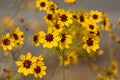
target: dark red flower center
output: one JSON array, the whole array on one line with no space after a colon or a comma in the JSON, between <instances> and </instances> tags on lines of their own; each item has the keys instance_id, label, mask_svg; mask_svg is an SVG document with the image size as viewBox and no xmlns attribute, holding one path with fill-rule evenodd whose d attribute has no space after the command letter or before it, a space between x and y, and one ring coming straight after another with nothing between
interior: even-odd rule
<instances>
[{"instance_id":1,"label":"dark red flower center","mask_svg":"<svg viewBox=\"0 0 120 80\"><path fill-rule=\"evenodd\" d=\"M38 36L36 34L33 38L34 42L37 42L38 40Z\"/></svg>"},{"instance_id":2,"label":"dark red flower center","mask_svg":"<svg viewBox=\"0 0 120 80\"><path fill-rule=\"evenodd\" d=\"M80 21L80 22L84 22L84 16L82 15L79 17Z\"/></svg>"},{"instance_id":3,"label":"dark red flower center","mask_svg":"<svg viewBox=\"0 0 120 80\"><path fill-rule=\"evenodd\" d=\"M66 39L66 35L64 34L62 34L62 37L61 42L65 42Z\"/></svg>"},{"instance_id":4,"label":"dark red flower center","mask_svg":"<svg viewBox=\"0 0 120 80\"><path fill-rule=\"evenodd\" d=\"M6 39L3 40L3 43L5 46L10 44L10 40L6 38Z\"/></svg>"},{"instance_id":5,"label":"dark red flower center","mask_svg":"<svg viewBox=\"0 0 120 80\"><path fill-rule=\"evenodd\" d=\"M93 17L93 19L98 19L98 15L94 14Z\"/></svg>"},{"instance_id":6,"label":"dark red flower center","mask_svg":"<svg viewBox=\"0 0 120 80\"><path fill-rule=\"evenodd\" d=\"M30 68L31 64L32 64L30 60L25 60L23 64L25 68Z\"/></svg>"},{"instance_id":7,"label":"dark red flower center","mask_svg":"<svg viewBox=\"0 0 120 80\"><path fill-rule=\"evenodd\" d=\"M13 34L14 39L17 40L19 39L17 34Z\"/></svg>"},{"instance_id":8,"label":"dark red flower center","mask_svg":"<svg viewBox=\"0 0 120 80\"><path fill-rule=\"evenodd\" d=\"M45 40L47 40L47 42L49 42L53 41L54 38L52 34L51 35L50 33L46 35Z\"/></svg>"},{"instance_id":9,"label":"dark red flower center","mask_svg":"<svg viewBox=\"0 0 120 80\"><path fill-rule=\"evenodd\" d=\"M93 42L92 38L89 38L87 41L87 45L90 46L94 45L93 44Z\"/></svg>"},{"instance_id":10,"label":"dark red flower center","mask_svg":"<svg viewBox=\"0 0 120 80\"><path fill-rule=\"evenodd\" d=\"M45 2L41 2L40 5L40 6L45 7Z\"/></svg>"},{"instance_id":11,"label":"dark red flower center","mask_svg":"<svg viewBox=\"0 0 120 80\"><path fill-rule=\"evenodd\" d=\"M36 73L40 73L41 71L41 70L40 66L36 66L36 68L34 68L34 70Z\"/></svg>"},{"instance_id":12,"label":"dark red flower center","mask_svg":"<svg viewBox=\"0 0 120 80\"><path fill-rule=\"evenodd\" d=\"M66 22L68 17L67 18L66 14L62 14L60 17L60 18L62 22Z\"/></svg>"},{"instance_id":13,"label":"dark red flower center","mask_svg":"<svg viewBox=\"0 0 120 80\"><path fill-rule=\"evenodd\" d=\"M89 25L89 28L93 30L94 28L94 26L93 25Z\"/></svg>"}]
</instances>

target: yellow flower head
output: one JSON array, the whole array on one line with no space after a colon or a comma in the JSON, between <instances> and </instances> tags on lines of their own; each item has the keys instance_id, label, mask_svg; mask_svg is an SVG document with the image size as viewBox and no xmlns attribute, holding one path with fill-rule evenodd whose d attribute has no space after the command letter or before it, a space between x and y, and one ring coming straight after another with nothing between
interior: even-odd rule
<instances>
[{"instance_id":1,"label":"yellow flower head","mask_svg":"<svg viewBox=\"0 0 120 80\"><path fill-rule=\"evenodd\" d=\"M62 33L61 36L60 44L59 45L60 49L70 48L69 47L69 46L72 42L72 36L68 34L64 33Z\"/></svg>"},{"instance_id":2,"label":"yellow flower head","mask_svg":"<svg viewBox=\"0 0 120 80\"><path fill-rule=\"evenodd\" d=\"M101 27L103 30L109 30L109 29L111 25L109 18L107 14L103 13L102 17L102 21L101 24L102 22Z\"/></svg>"},{"instance_id":3,"label":"yellow flower head","mask_svg":"<svg viewBox=\"0 0 120 80\"><path fill-rule=\"evenodd\" d=\"M107 69L107 74L110 75L118 76L118 63L114 60L113 59Z\"/></svg>"},{"instance_id":4,"label":"yellow flower head","mask_svg":"<svg viewBox=\"0 0 120 80\"><path fill-rule=\"evenodd\" d=\"M3 51L12 50L15 45L14 40L14 39L10 37L10 33L6 33L8 34L2 36L0 40L0 45Z\"/></svg>"},{"instance_id":5,"label":"yellow flower head","mask_svg":"<svg viewBox=\"0 0 120 80\"><path fill-rule=\"evenodd\" d=\"M65 56L64 54L65 59L64 60L64 65L67 66L72 63L73 64L77 64L78 62L78 56L76 52L74 51L70 52L68 52ZM61 55L59 58L60 62L60 66L61 65L63 64L63 57Z\"/></svg>"},{"instance_id":6,"label":"yellow flower head","mask_svg":"<svg viewBox=\"0 0 120 80\"><path fill-rule=\"evenodd\" d=\"M47 14L47 16L44 16L44 19L46 23L50 25L55 23L56 21L56 14Z\"/></svg>"},{"instance_id":7,"label":"yellow flower head","mask_svg":"<svg viewBox=\"0 0 120 80\"><path fill-rule=\"evenodd\" d=\"M29 51L26 55L26 56L22 54L21 56L20 54L20 61L16 61L16 65L19 66L18 71L18 73L23 73L26 77L28 74L32 74L33 72L33 63L34 63L38 60L36 59L38 58L33 56L32 58L32 55Z\"/></svg>"},{"instance_id":8,"label":"yellow flower head","mask_svg":"<svg viewBox=\"0 0 120 80\"><path fill-rule=\"evenodd\" d=\"M48 27L48 33L47 34L42 31L40 31L40 43L42 43L44 48L48 48L57 47L58 45L59 40L60 42L60 37L58 32L56 31L52 31L54 30L50 27Z\"/></svg>"},{"instance_id":9,"label":"yellow flower head","mask_svg":"<svg viewBox=\"0 0 120 80\"><path fill-rule=\"evenodd\" d=\"M83 37L83 41L84 43L83 48L87 50L86 51L90 54L91 52L95 52L99 47L99 39L98 38L88 37Z\"/></svg>"},{"instance_id":10,"label":"yellow flower head","mask_svg":"<svg viewBox=\"0 0 120 80\"><path fill-rule=\"evenodd\" d=\"M77 21L81 26L85 26L83 25L86 24L86 20L88 19L88 13L85 11L80 11L77 15Z\"/></svg>"},{"instance_id":11,"label":"yellow flower head","mask_svg":"<svg viewBox=\"0 0 120 80\"><path fill-rule=\"evenodd\" d=\"M54 3L52 2L54 1L50 1L48 5L48 7L46 11L47 14L55 14L58 9L57 5Z\"/></svg>"},{"instance_id":12,"label":"yellow flower head","mask_svg":"<svg viewBox=\"0 0 120 80\"><path fill-rule=\"evenodd\" d=\"M44 65L44 62L42 62L43 58L42 56L39 56L39 59L37 59L37 63L34 63L33 66L34 66L33 69L33 73L36 78L41 78L46 75L46 71L45 71L47 67Z\"/></svg>"},{"instance_id":13,"label":"yellow flower head","mask_svg":"<svg viewBox=\"0 0 120 80\"><path fill-rule=\"evenodd\" d=\"M77 1L75 0L65 0L63 1L70 4L73 4Z\"/></svg>"},{"instance_id":14,"label":"yellow flower head","mask_svg":"<svg viewBox=\"0 0 120 80\"><path fill-rule=\"evenodd\" d=\"M88 18L85 25L84 23L84 26L85 30L91 32L89 31L96 32L99 27L93 20L89 19Z\"/></svg>"},{"instance_id":15,"label":"yellow flower head","mask_svg":"<svg viewBox=\"0 0 120 80\"><path fill-rule=\"evenodd\" d=\"M58 23L63 26L69 26L72 22L73 24L72 15L69 11L66 11L62 9L61 8L58 12L59 16L58 19Z\"/></svg>"},{"instance_id":16,"label":"yellow flower head","mask_svg":"<svg viewBox=\"0 0 120 80\"><path fill-rule=\"evenodd\" d=\"M90 18L92 19L97 23L98 23L102 21L102 12L95 10L91 10L90 13Z\"/></svg>"},{"instance_id":17,"label":"yellow flower head","mask_svg":"<svg viewBox=\"0 0 120 80\"><path fill-rule=\"evenodd\" d=\"M19 28L20 27L15 28L11 33L11 34L15 42L16 46L19 46L23 44L23 40L24 40L23 36L24 34Z\"/></svg>"},{"instance_id":18,"label":"yellow flower head","mask_svg":"<svg viewBox=\"0 0 120 80\"><path fill-rule=\"evenodd\" d=\"M34 32L33 41L33 42L35 46L39 46L40 44L40 32L36 32L35 34Z\"/></svg>"},{"instance_id":19,"label":"yellow flower head","mask_svg":"<svg viewBox=\"0 0 120 80\"><path fill-rule=\"evenodd\" d=\"M50 3L46 0L36 0L36 7L40 9L38 10L42 10L46 11L48 7L48 3Z\"/></svg>"}]
</instances>

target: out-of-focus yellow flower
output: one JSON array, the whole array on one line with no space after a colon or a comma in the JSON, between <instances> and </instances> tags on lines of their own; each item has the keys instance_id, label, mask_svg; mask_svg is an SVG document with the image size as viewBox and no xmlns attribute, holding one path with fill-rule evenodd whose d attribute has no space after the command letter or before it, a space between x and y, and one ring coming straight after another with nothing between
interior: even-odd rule
<instances>
[{"instance_id":1,"label":"out-of-focus yellow flower","mask_svg":"<svg viewBox=\"0 0 120 80\"><path fill-rule=\"evenodd\" d=\"M104 76L100 74L98 74L98 79L101 80L116 80L113 78L108 76Z\"/></svg>"},{"instance_id":2,"label":"out-of-focus yellow flower","mask_svg":"<svg viewBox=\"0 0 120 80\"><path fill-rule=\"evenodd\" d=\"M39 46L40 44L40 32L35 32L33 38L33 42L35 46Z\"/></svg>"},{"instance_id":3,"label":"out-of-focus yellow flower","mask_svg":"<svg viewBox=\"0 0 120 80\"><path fill-rule=\"evenodd\" d=\"M107 75L111 75L118 76L118 63L114 60L112 60L110 64L107 68L106 71L107 69Z\"/></svg>"},{"instance_id":4,"label":"out-of-focus yellow flower","mask_svg":"<svg viewBox=\"0 0 120 80\"><path fill-rule=\"evenodd\" d=\"M73 64L77 64L78 62L78 56L76 52L75 51L71 51L73 52L70 52L65 55L64 56L64 60L62 56L59 56L60 64L61 65L64 63L65 66L67 66L72 63ZM63 61L64 61L64 62L63 63Z\"/></svg>"},{"instance_id":5,"label":"out-of-focus yellow flower","mask_svg":"<svg viewBox=\"0 0 120 80\"><path fill-rule=\"evenodd\" d=\"M54 30L50 27L48 27L48 33L47 34L42 31L40 31L40 43L42 43L44 48L48 48L57 47L58 45L59 40L60 42L60 37L58 32L56 31L52 31Z\"/></svg>"},{"instance_id":6,"label":"out-of-focus yellow flower","mask_svg":"<svg viewBox=\"0 0 120 80\"><path fill-rule=\"evenodd\" d=\"M5 34L7 35L2 35L2 36L0 40L0 45L3 51L12 50L15 45L14 39L10 37L10 33Z\"/></svg>"},{"instance_id":7,"label":"out-of-focus yellow flower","mask_svg":"<svg viewBox=\"0 0 120 80\"><path fill-rule=\"evenodd\" d=\"M37 57L34 57L33 55L33 58L31 52L28 52L26 55L26 56L22 54L21 56L20 54L20 61L16 61L16 65L19 66L18 71L18 73L22 73L26 76L29 74L33 74L33 70L34 66L32 64L36 62L37 61Z\"/></svg>"},{"instance_id":8,"label":"out-of-focus yellow flower","mask_svg":"<svg viewBox=\"0 0 120 80\"><path fill-rule=\"evenodd\" d=\"M48 4L48 7L46 11L47 14L56 14L56 12L58 9L57 5L54 3L52 2L54 1L50 1Z\"/></svg>"},{"instance_id":9,"label":"out-of-focus yellow flower","mask_svg":"<svg viewBox=\"0 0 120 80\"><path fill-rule=\"evenodd\" d=\"M48 7L48 2L49 4L48 0L36 0L36 7L40 9L38 10L42 10L46 11Z\"/></svg>"},{"instance_id":10,"label":"out-of-focus yellow flower","mask_svg":"<svg viewBox=\"0 0 120 80\"><path fill-rule=\"evenodd\" d=\"M91 37L83 37L83 41L84 43L83 48L87 50L86 51L90 54L91 52L95 52L99 47L99 39Z\"/></svg>"},{"instance_id":11,"label":"out-of-focus yellow flower","mask_svg":"<svg viewBox=\"0 0 120 80\"><path fill-rule=\"evenodd\" d=\"M66 11L62 9L61 8L58 12L59 15L58 20L58 24L60 24L62 26L68 26L73 23L72 16L72 14L68 11Z\"/></svg>"},{"instance_id":12,"label":"out-of-focus yellow flower","mask_svg":"<svg viewBox=\"0 0 120 80\"><path fill-rule=\"evenodd\" d=\"M75 0L65 0L63 1L70 4L73 4L77 1Z\"/></svg>"},{"instance_id":13,"label":"out-of-focus yellow flower","mask_svg":"<svg viewBox=\"0 0 120 80\"><path fill-rule=\"evenodd\" d=\"M101 27L103 30L109 30L109 29L111 25L109 18L107 14L103 13L102 17L102 21L101 24L102 22Z\"/></svg>"},{"instance_id":14,"label":"out-of-focus yellow flower","mask_svg":"<svg viewBox=\"0 0 120 80\"><path fill-rule=\"evenodd\" d=\"M92 19L97 23L98 23L102 21L102 12L95 10L91 10L90 13L90 18Z\"/></svg>"},{"instance_id":15,"label":"out-of-focus yellow flower","mask_svg":"<svg viewBox=\"0 0 120 80\"><path fill-rule=\"evenodd\" d=\"M16 45L17 46L19 46L23 44L23 40L24 40L23 36L24 34L20 29L19 27L16 28L11 31L11 34L13 38Z\"/></svg>"},{"instance_id":16,"label":"out-of-focus yellow flower","mask_svg":"<svg viewBox=\"0 0 120 80\"><path fill-rule=\"evenodd\" d=\"M7 27L12 27L14 24L14 20L12 18L8 17L3 19L3 24Z\"/></svg>"}]
</instances>

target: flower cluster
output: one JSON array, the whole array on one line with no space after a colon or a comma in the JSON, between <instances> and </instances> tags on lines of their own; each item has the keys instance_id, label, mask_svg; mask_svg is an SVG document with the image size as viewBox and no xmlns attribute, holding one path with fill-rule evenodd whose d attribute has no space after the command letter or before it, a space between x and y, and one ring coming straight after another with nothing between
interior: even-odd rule
<instances>
[{"instance_id":1,"label":"flower cluster","mask_svg":"<svg viewBox=\"0 0 120 80\"><path fill-rule=\"evenodd\" d=\"M17 48L21 46L23 43L24 38L23 37L24 33L19 29L19 27L16 28L12 30L12 31L5 34L6 35L2 35L1 39L0 37L0 47L1 47L3 51L13 50L13 48Z\"/></svg>"},{"instance_id":2,"label":"flower cluster","mask_svg":"<svg viewBox=\"0 0 120 80\"><path fill-rule=\"evenodd\" d=\"M118 76L118 63L114 60L113 59L107 67L106 67L105 71L106 75L105 76L101 74L98 74L98 76L99 80L115 80L114 77L117 76Z\"/></svg>"},{"instance_id":3,"label":"flower cluster","mask_svg":"<svg viewBox=\"0 0 120 80\"><path fill-rule=\"evenodd\" d=\"M18 73L22 73L26 76L30 74L32 74L37 78L41 78L46 75L46 72L45 71L47 67L45 65L43 61L44 59L42 55L40 55L36 57L37 56L32 56L31 52L28 52L26 55L26 56L22 54L20 56L20 60L16 61L16 65L19 66L18 71Z\"/></svg>"}]
</instances>

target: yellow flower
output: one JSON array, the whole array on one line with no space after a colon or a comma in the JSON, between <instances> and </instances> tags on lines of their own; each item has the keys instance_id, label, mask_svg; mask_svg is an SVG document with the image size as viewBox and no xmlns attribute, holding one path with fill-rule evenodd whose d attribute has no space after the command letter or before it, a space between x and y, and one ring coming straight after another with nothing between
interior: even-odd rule
<instances>
[{"instance_id":1,"label":"yellow flower","mask_svg":"<svg viewBox=\"0 0 120 80\"><path fill-rule=\"evenodd\" d=\"M45 71L47 67L40 62L33 65L34 66L33 71L34 76L37 78L41 78L46 75L46 72Z\"/></svg>"},{"instance_id":2,"label":"yellow flower","mask_svg":"<svg viewBox=\"0 0 120 80\"><path fill-rule=\"evenodd\" d=\"M35 46L39 46L40 44L40 32L35 32L33 38L33 42Z\"/></svg>"},{"instance_id":3,"label":"yellow flower","mask_svg":"<svg viewBox=\"0 0 120 80\"><path fill-rule=\"evenodd\" d=\"M50 1L48 5L48 7L46 11L47 14L55 14L57 12L55 11L59 9L58 8L56 4L54 3L52 2L54 1Z\"/></svg>"},{"instance_id":4,"label":"yellow flower","mask_svg":"<svg viewBox=\"0 0 120 80\"><path fill-rule=\"evenodd\" d=\"M10 37L10 33L6 33L8 34L2 36L0 40L0 45L3 50L3 51L12 50L15 45L14 40L14 39Z\"/></svg>"},{"instance_id":5,"label":"yellow flower","mask_svg":"<svg viewBox=\"0 0 120 80\"><path fill-rule=\"evenodd\" d=\"M73 4L77 1L75 0L65 0L63 1L70 4Z\"/></svg>"},{"instance_id":6,"label":"yellow flower","mask_svg":"<svg viewBox=\"0 0 120 80\"><path fill-rule=\"evenodd\" d=\"M54 30L50 27L48 27L48 33L47 34L42 31L40 31L40 43L42 43L44 48L48 48L57 47L58 45L59 40L60 42L60 37L58 32L56 31L52 31Z\"/></svg>"},{"instance_id":7,"label":"yellow flower","mask_svg":"<svg viewBox=\"0 0 120 80\"><path fill-rule=\"evenodd\" d=\"M77 20L80 25L80 26L84 26L85 23L86 25L86 21L88 18L88 13L85 11L80 11L77 15Z\"/></svg>"},{"instance_id":8,"label":"yellow flower","mask_svg":"<svg viewBox=\"0 0 120 80\"><path fill-rule=\"evenodd\" d=\"M111 25L108 15L104 13L102 16L102 21L101 24L102 22L101 27L103 30L109 30L109 29Z\"/></svg>"},{"instance_id":9,"label":"yellow flower","mask_svg":"<svg viewBox=\"0 0 120 80\"><path fill-rule=\"evenodd\" d=\"M14 20L9 17L5 18L4 17L3 24L8 27L12 27L14 24Z\"/></svg>"},{"instance_id":10,"label":"yellow flower","mask_svg":"<svg viewBox=\"0 0 120 80\"><path fill-rule=\"evenodd\" d=\"M45 71L47 67L45 66L43 61L44 59L42 55L41 55L37 57L37 61L34 65L33 63L34 68L33 69L33 73L36 78L41 78L46 75L46 72Z\"/></svg>"},{"instance_id":11,"label":"yellow flower","mask_svg":"<svg viewBox=\"0 0 120 80\"><path fill-rule=\"evenodd\" d=\"M88 37L83 37L83 41L84 43L83 48L87 50L86 51L90 54L91 52L95 52L99 47L99 39L98 38Z\"/></svg>"},{"instance_id":12,"label":"yellow flower","mask_svg":"<svg viewBox=\"0 0 120 80\"><path fill-rule=\"evenodd\" d=\"M112 60L110 64L107 68L107 74L110 75L118 76L118 63L114 60Z\"/></svg>"},{"instance_id":13,"label":"yellow flower","mask_svg":"<svg viewBox=\"0 0 120 80\"><path fill-rule=\"evenodd\" d=\"M37 58L33 56L33 58L31 52L28 52L26 55L26 56L22 54L21 56L20 54L20 61L16 61L16 65L19 66L18 71L18 73L22 73L26 76L29 74L33 74L33 62L34 64L37 60Z\"/></svg>"},{"instance_id":14,"label":"yellow flower","mask_svg":"<svg viewBox=\"0 0 120 80\"><path fill-rule=\"evenodd\" d=\"M99 80L114 80L114 78L108 76L104 76L100 74L98 74L98 76Z\"/></svg>"},{"instance_id":15,"label":"yellow flower","mask_svg":"<svg viewBox=\"0 0 120 80\"><path fill-rule=\"evenodd\" d=\"M61 40L59 45L60 49L70 48L69 47L69 46L72 42L72 36L65 33L62 33L61 36Z\"/></svg>"},{"instance_id":16,"label":"yellow flower","mask_svg":"<svg viewBox=\"0 0 120 80\"><path fill-rule=\"evenodd\" d=\"M54 14L47 14L47 16L44 16L44 19L47 24L51 25L55 23L56 21L56 15Z\"/></svg>"},{"instance_id":17,"label":"yellow flower","mask_svg":"<svg viewBox=\"0 0 120 80\"><path fill-rule=\"evenodd\" d=\"M78 63L78 56L75 51L68 52L66 55L64 55L64 60L63 60L63 57L62 56L59 56L59 60L60 60L60 65L62 65L64 63L65 66L67 66L72 63L72 64L77 64ZM63 62L64 61L64 62Z\"/></svg>"},{"instance_id":18,"label":"yellow flower","mask_svg":"<svg viewBox=\"0 0 120 80\"><path fill-rule=\"evenodd\" d=\"M36 0L36 7L40 9L38 10L42 10L46 11L48 7L48 1L46 0Z\"/></svg>"},{"instance_id":19,"label":"yellow flower","mask_svg":"<svg viewBox=\"0 0 120 80\"><path fill-rule=\"evenodd\" d=\"M19 46L23 44L23 39L24 41L23 35L24 33L18 28L20 27L18 27L14 29L11 33L12 36L17 47L18 46Z\"/></svg>"},{"instance_id":20,"label":"yellow flower","mask_svg":"<svg viewBox=\"0 0 120 80\"><path fill-rule=\"evenodd\" d=\"M96 32L99 27L93 20L89 19L88 18L85 25L84 23L84 26L85 30L91 32L89 31Z\"/></svg>"},{"instance_id":21,"label":"yellow flower","mask_svg":"<svg viewBox=\"0 0 120 80\"><path fill-rule=\"evenodd\" d=\"M68 26L73 23L72 18L72 14L68 11L67 11L60 9L58 12L59 16L58 19L58 23L62 26Z\"/></svg>"},{"instance_id":22,"label":"yellow flower","mask_svg":"<svg viewBox=\"0 0 120 80\"><path fill-rule=\"evenodd\" d=\"M98 23L102 21L102 12L95 10L91 10L90 13L90 18L92 19L97 23Z\"/></svg>"}]
</instances>

